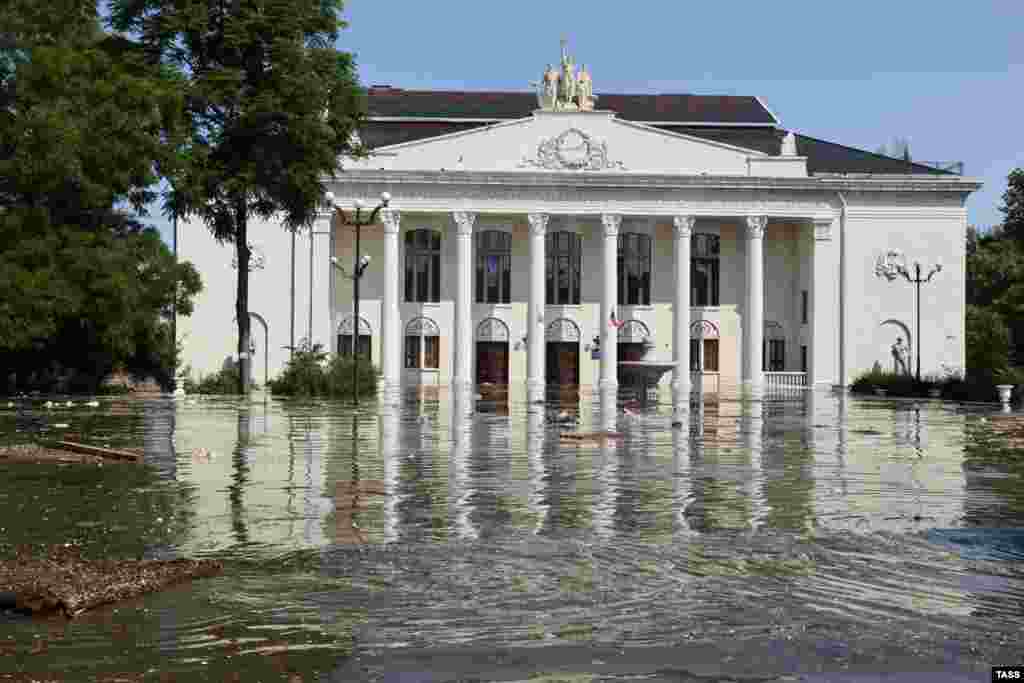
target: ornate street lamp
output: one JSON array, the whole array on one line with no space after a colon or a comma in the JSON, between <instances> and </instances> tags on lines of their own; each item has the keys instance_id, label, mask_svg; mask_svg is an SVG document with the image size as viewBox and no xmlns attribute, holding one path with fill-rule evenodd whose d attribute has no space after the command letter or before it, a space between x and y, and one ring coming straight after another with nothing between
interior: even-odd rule
<instances>
[{"instance_id":1,"label":"ornate street lamp","mask_svg":"<svg viewBox=\"0 0 1024 683\"><path fill-rule=\"evenodd\" d=\"M916 331L916 382L919 386L921 382L921 311L920 294L921 284L929 282L934 276L942 270L942 265L938 263L932 266L926 275L922 275L923 267L919 260L913 263L912 268L908 268L901 252L894 250L885 253L878 261L876 265L876 276L884 277L890 282L900 276L916 287L916 306L917 310Z\"/></svg>"},{"instance_id":2,"label":"ornate street lamp","mask_svg":"<svg viewBox=\"0 0 1024 683\"><path fill-rule=\"evenodd\" d=\"M352 338L352 352L353 360L352 381L354 402L358 405L359 401L359 389L358 378L359 366L358 349L360 310L360 280L370 262L370 257L366 255L360 256L361 241L361 228L374 224L380 211L388 206L391 198L389 193L385 192L381 193L381 202L364 219L362 213L365 206L361 200L356 199L353 203L355 211L351 216L345 214L343 210L335 202L335 195L331 192L327 192L325 196L328 203L334 210L343 225L354 227L356 236L355 247L353 254L354 260L353 273L350 277L353 281L354 288L353 292L354 306ZM336 258L331 255L331 263L343 271Z\"/></svg>"}]
</instances>

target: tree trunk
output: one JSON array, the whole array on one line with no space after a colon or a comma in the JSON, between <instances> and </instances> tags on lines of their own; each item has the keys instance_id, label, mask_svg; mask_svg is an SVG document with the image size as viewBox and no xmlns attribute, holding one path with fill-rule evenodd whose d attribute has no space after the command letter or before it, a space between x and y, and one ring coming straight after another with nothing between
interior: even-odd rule
<instances>
[{"instance_id":1,"label":"tree trunk","mask_svg":"<svg viewBox=\"0 0 1024 683\"><path fill-rule=\"evenodd\" d=\"M236 210L236 236L235 241L237 261L237 284L236 315L238 327L239 393L245 395L249 393L251 368L250 347L250 318L248 314L248 286L250 255L247 240L247 208L244 201L239 201Z\"/></svg>"}]
</instances>

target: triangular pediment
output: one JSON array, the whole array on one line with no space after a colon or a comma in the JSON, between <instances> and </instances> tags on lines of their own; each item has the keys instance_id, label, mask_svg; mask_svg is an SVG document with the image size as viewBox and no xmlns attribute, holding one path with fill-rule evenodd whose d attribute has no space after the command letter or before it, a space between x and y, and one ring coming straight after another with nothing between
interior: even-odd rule
<instances>
[{"instance_id":1,"label":"triangular pediment","mask_svg":"<svg viewBox=\"0 0 1024 683\"><path fill-rule=\"evenodd\" d=\"M781 175L794 176L793 169L765 162L780 159L760 152L662 130L646 125L619 120L610 112L558 112L538 111L532 117L376 149L369 158L355 164L347 163L348 168L406 171L452 171L505 172L509 171L694 175L751 175L752 163L758 167L757 175L774 175L773 168L778 167Z\"/></svg>"}]
</instances>

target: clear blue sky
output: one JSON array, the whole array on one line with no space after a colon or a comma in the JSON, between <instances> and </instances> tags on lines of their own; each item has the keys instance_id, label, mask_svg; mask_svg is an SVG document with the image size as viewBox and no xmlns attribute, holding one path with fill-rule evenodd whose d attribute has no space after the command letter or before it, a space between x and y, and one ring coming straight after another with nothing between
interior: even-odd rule
<instances>
[{"instance_id":1,"label":"clear blue sky","mask_svg":"<svg viewBox=\"0 0 1024 683\"><path fill-rule=\"evenodd\" d=\"M546 64L558 60L560 37L565 36L578 63L586 63L599 92L731 94L760 96L785 127L816 137L872 151L896 137L907 138L915 160L963 160L966 174L985 183L968 201L969 223L986 228L1001 221L1000 205L1008 171L1024 164L1024 0L979 0L963 3L910 0L840 2L698 2L682 0L637 0L617 3L586 0L496 2L492 0L349 0L344 15L349 25L337 45L356 54L361 83L421 89L527 90Z\"/></svg>"}]
</instances>

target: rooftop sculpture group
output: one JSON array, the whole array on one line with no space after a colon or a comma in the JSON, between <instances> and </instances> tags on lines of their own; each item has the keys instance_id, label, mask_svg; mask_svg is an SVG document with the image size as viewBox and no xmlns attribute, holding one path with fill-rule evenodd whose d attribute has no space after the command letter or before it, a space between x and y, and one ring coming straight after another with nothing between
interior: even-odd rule
<instances>
[{"instance_id":1,"label":"rooftop sculpture group","mask_svg":"<svg viewBox=\"0 0 1024 683\"><path fill-rule=\"evenodd\" d=\"M577 72L574 60L567 52L567 41L561 40L562 52L560 69L555 69L549 63L540 82L536 83L539 107L544 110L555 111L593 111L596 98L593 93L592 79L584 64Z\"/></svg>"}]
</instances>

